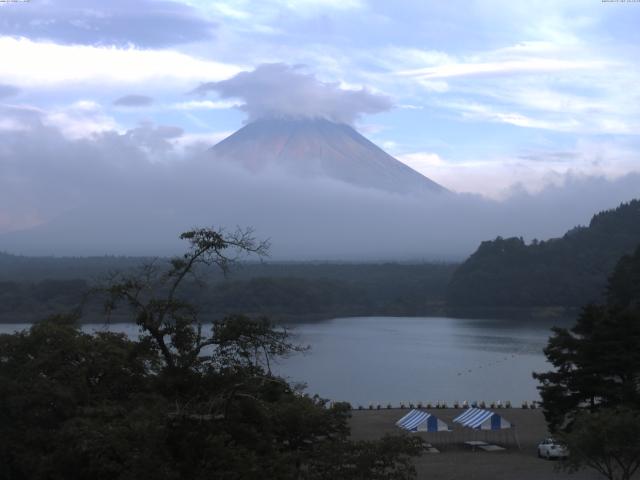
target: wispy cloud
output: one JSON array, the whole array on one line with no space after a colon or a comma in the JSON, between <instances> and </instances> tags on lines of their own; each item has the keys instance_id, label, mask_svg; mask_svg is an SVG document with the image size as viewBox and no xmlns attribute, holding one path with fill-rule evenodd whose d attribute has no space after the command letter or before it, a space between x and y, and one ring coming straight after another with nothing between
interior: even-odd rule
<instances>
[{"instance_id":1,"label":"wispy cloud","mask_svg":"<svg viewBox=\"0 0 640 480\"><path fill-rule=\"evenodd\" d=\"M193 0L192 3L207 11L217 13L231 20L242 21L260 22L264 24L273 20L285 13L289 16L305 17L324 14L333 11L342 12L352 10L358 10L364 8L367 3L363 0L264 0L260 2L253 2L249 0L220 0L213 2Z\"/></svg>"},{"instance_id":2,"label":"wispy cloud","mask_svg":"<svg viewBox=\"0 0 640 480\"><path fill-rule=\"evenodd\" d=\"M477 62L444 64L439 66L397 72L398 75L416 77L423 79L439 79L463 76L530 73L541 73L558 72L570 70L593 69L605 68L613 66L610 62L598 61L580 61L560 60L549 58L533 58L525 60L514 60L498 62Z\"/></svg>"},{"instance_id":3,"label":"wispy cloud","mask_svg":"<svg viewBox=\"0 0 640 480\"><path fill-rule=\"evenodd\" d=\"M241 106L241 103L237 101L231 101L225 100L221 101L203 100L192 100L175 103L169 106L169 108L180 110L216 110L232 108Z\"/></svg>"},{"instance_id":4,"label":"wispy cloud","mask_svg":"<svg viewBox=\"0 0 640 480\"><path fill-rule=\"evenodd\" d=\"M65 86L90 83L103 86L117 84L143 84L147 82L167 82L191 85L204 80L227 78L242 70L239 66L207 60L172 50L152 50L129 47L102 47L82 45L62 45L51 42L35 41L24 38L5 37L0 37L0 77L17 86Z\"/></svg>"},{"instance_id":5,"label":"wispy cloud","mask_svg":"<svg viewBox=\"0 0 640 480\"><path fill-rule=\"evenodd\" d=\"M458 115L463 120L508 124L524 128L540 129L558 132L588 134L640 135L640 105L628 99L640 97L640 70L621 52L617 55L602 48L593 48L576 36L565 34L554 41L526 41L495 49L474 52L467 55L450 55L440 52L407 50L407 54L394 72L397 77L411 82L429 92L428 105L447 110ZM401 50L388 49L383 53L393 60L403 56ZM389 69L389 59L380 61ZM616 72L614 83L611 72Z\"/></svg>"},{"instance_id":6,"label":"wispy cloud","mask_svg":"<svg viewBox=\"0 0 640 480\"><path fill-rule=\"evenodd\" d=\"M144 95L136 94L128 94L117 99L112 103L116 106L133 107L143 107L152 105L154 101L152 97Z\"/></svg>"},{"instance_id":7,"label":"wispy cloud","mask_svg":"<svg viewBox=\"0 0 640 480\"><path fill-rule=\"evenodd\" d=\"M54 1L34 1L32 5L2 8L2 21L0 21L0 34L27 37L33 39L44 39L67 44L112 45L128 46L132 44L145 47L160 47L212 39L216 28L216 23L200 16L197 10L181 2L168 0L157 1L149 0L110 0L106 2L98 0L58 0Z\"/></svg>"}]
</instances>

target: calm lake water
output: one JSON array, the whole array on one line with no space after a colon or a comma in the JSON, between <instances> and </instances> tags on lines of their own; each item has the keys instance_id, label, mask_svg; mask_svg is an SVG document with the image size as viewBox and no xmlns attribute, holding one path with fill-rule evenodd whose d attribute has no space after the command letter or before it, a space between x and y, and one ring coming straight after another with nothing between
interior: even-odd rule
<instances>
[{"instance_id":1,"label":"calm lake water","mask_svg":"<svg viewBox=\"0 0 640 480\"><path fill-rule=\"evenodd\" d=\"M313 323L291 325L298 343L311 345L309 353L295 355L279 362L274 369L291 381L308 383L307 391L329 399L349 401L354 404L414 402L459 401L486 401L509 400L514 403L539 399L535 383L531 375L531 371L543 371L549 368L542 351L548 339L551 326L563 322L533 321L527 322L503 320L477 320L434 317L359 317L355 318L340 318ZM135 336L138 330L134 324L112 324L108 328ZM22 325L0 324L0 332L10 332L26 327ZM85 325L84 330L89 331L108 327L96 325Z\"/></svg>"}]
</instances>

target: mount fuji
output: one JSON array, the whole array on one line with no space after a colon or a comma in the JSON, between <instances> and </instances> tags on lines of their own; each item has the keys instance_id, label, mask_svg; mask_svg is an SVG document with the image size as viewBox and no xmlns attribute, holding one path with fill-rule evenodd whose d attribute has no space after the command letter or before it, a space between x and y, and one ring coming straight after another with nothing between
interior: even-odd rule
<instances>
[{"instance_id":1,"label":"mount fuji","mask_svg":"<svg viewBox=\"0 0 640 480\"><path fill-rule=\"evenodd\" d=\"M362 187L396 193L436 193L447 192L445 188L399 161L360 134L351 126L320 118L307 119L270 118L257 120L246 125L213 147L212 151L217 159L238 164L255 173L275 168L302 178L329 178Z\"/></svg>"}]
</instances>

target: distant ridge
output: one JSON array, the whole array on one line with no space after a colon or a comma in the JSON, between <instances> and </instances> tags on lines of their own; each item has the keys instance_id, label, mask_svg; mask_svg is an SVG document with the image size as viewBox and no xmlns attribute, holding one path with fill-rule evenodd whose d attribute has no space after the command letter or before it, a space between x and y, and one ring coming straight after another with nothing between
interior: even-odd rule
<instances>
[{"instance_id":1,"label":"distant ridge","mask_svg":"<svg viewBox=\"0 0 640 480\"><path fill-rule=\"evenodd\" d=\"M492 241L485 241L454 273L447 289L447 303L453 307L579 307L591 302L603 300L607 279L622 256L632 253L640 244L640 199L622 204L615 209L601 212L593 216L588 227L577 227L567 232L564 237L526 244L522 238L498 238Z\"/></svg>"},{"instance_id":2,"label":"distant ridge","mask_svg":"<svg viewBox=\"0 0 640 480\"><path fill-rule=\"evenodd\" d=\"M363 187L398 193L430 193L447 192L445 188L402 163L365 138L349 125L336 123L323 119L261 119L250 123L211 148L217 157L239 164L256 173L274 167L303 178L328 178Z\"/></svg>"}]
</instances>

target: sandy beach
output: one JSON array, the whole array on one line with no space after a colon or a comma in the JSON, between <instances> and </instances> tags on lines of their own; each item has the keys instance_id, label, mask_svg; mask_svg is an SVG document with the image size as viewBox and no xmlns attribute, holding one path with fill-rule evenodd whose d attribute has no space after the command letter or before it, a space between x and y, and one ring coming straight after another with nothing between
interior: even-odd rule
<instances>
[{"instance_id":1,"label":"sandy beach","mask_svg":"<svg viewBox=\"0 0 640 480\"><path fill-rule=\"evenodd\" d=\"M557 470L558 461L537 458L536 447L538 442L548 435L543 415L541 410L512 408L495 410L516 426L517 442L512 434L504 432L490 432L486 434L462 428L452 423L452 419L461 413L461 409L433 409L427 410L454 428L451 433L415 433L410 435L419 435L438 449L440 453L425 453L415 461L419 479L442 480L464 479L469 480L544 480L564 479L587 480L603 478L594 471L588 470L570 474ZM408 409L356 410L352 412L351 429L353 438L363 440L379 438L386 434L397 434L403 432L393 424L407 413ZM481 440L507 448L503 451L487 452L479 450L473 451L463 443L468 440Z\"/></svg>"}]
</instances>

